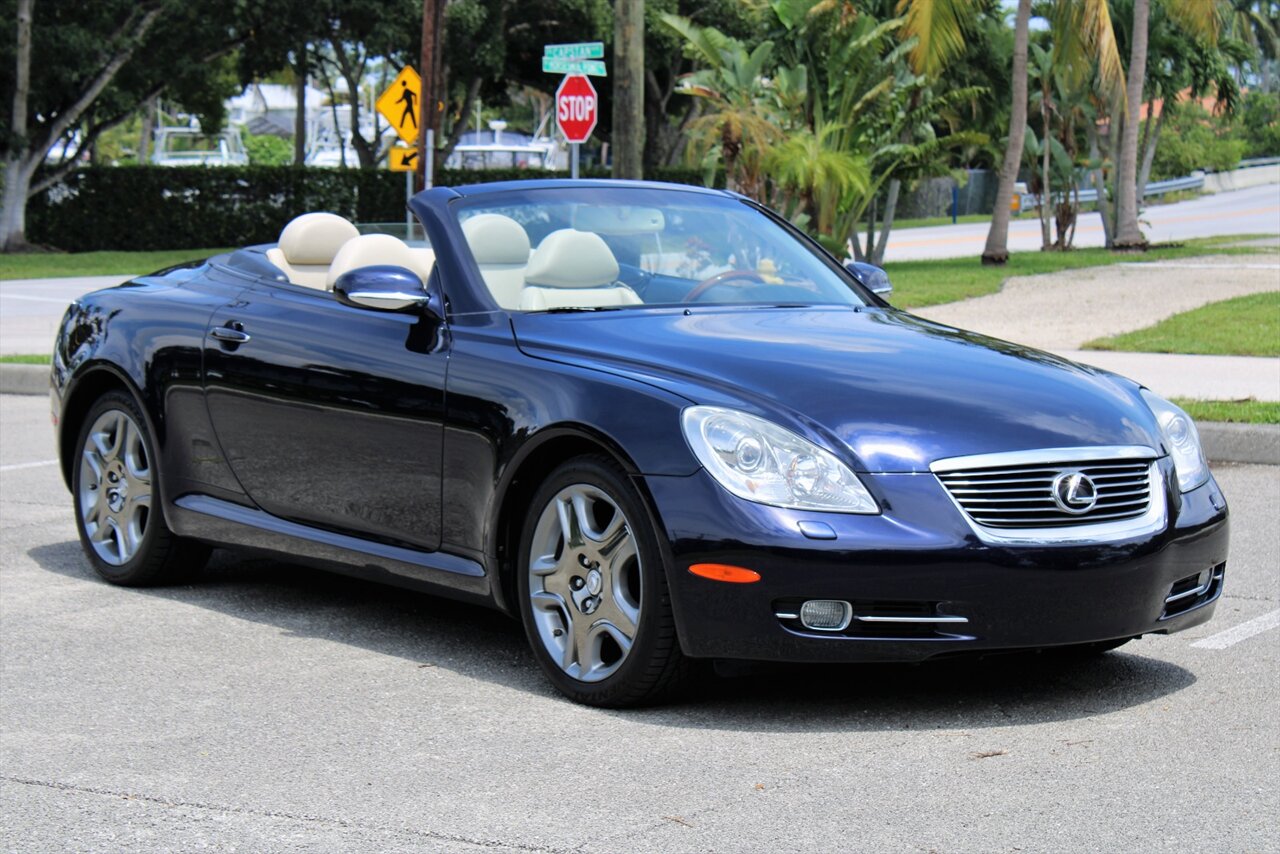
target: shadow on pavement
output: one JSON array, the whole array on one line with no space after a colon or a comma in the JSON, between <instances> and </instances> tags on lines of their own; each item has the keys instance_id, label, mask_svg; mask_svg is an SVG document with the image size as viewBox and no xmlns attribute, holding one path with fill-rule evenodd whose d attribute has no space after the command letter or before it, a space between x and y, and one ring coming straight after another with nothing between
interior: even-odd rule
<instances>
[{"instance_id":1,"label":"shadow on pavement","mask_svg":"<svg viewBox=\"0 0 1280 854\"><path fill-rule=\"evenodd\" d=\"M1090 658L1031 653L908 665L761 665L740 676L698 679L696 688L678 703L650 709L601 712L645 725L766 732L919 730L994 727L1088 718L1139 706L1189 687L1197 680L1189 670L1157 658L1119 651ZM496 611L272 560L216 550L208 566L189 585L135 590L128 593L175 601L270 626L288 634L346 644L405 660L415 667L428 664L544 697L558 696L538 671L519 623ZM32 548L28 554L44 570L88 582L103 584L89 567L77 542L69 541Z\"/></svg>"}]
</instances>

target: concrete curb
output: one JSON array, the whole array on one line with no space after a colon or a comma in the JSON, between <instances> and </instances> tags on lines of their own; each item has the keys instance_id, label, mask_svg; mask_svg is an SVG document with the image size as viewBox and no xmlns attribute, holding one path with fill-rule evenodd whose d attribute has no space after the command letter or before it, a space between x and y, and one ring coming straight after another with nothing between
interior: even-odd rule
<instances>
[{"instance_id":1,"label":"concrete curb","mask_svg":"<svg viewBox=\"0 0 1280 854\"><path fill-rule=\"evenodd\" d=\"M1280 425L1268 424L1250 424L1203 422L1197 424L1206 456L1213 462L1230 462L1280 465Z\"/></svg>"},{"instance_id":2,"label":"concrete curb","mask_svg":"<svg viewBox=\"0 0 1280 854\"><path fill-rule=\"evenodd\" d=\"M0 363L0 393L7 394L45 395L49 394L51 369L50 365L38 365L7 363Z\"/></svg>"},{"instance_id":3,"label":"concrete curb","mask_svg":"<svg viewBox=\"0 0 1280 854\"><path fill-rule=\"evenodd\" d=\"M1198 426L1206 456L1213 462L1229 462L1280 465L1280 425L1202 422ZM50 366L0 363L0 394L44 395L49 393Z\"/></svg>"}]
</instances>

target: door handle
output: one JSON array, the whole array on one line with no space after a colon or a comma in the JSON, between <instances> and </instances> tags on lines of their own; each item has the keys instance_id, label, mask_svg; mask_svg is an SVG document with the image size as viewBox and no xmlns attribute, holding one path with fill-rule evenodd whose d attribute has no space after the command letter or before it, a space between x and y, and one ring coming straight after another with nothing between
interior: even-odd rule
<instances>
[{"instance_id":1,"label":"door handle","mask_svg":"<svg viewBox=\"0 0 1280 854\"><path fill-rule=\"evenodd\" d=\"M240 329L225 326L223 327L215 327L210 330L211 336L221 341L232 344L240 344L245 343L251 340L251 336Z\"/></svg>"}]
</instances>

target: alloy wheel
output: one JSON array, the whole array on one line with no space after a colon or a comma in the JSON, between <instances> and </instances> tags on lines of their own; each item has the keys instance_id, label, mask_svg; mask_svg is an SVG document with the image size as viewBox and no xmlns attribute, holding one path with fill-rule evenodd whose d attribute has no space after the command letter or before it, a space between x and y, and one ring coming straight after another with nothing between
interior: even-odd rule
<instances>
[{"instance_id":1,"label":"alloy wheel","mask_svg":"<svg viewBox=\"0 0 1280 854\"><path fill-rule=\"evenodd\" d=\"M89 430L81 452L77 499L87 540L99 558L109 565L122 567L137 554L146 534L152 502L152 474L143 434L134 419L121 409L110 409L100 415Z\"/></svg>"},{"instance_id":2,"label":"alloy wheel","mask_svg":"<svg viewBox=\"0 0 1280 854\"><path fill-rule=\"evenodd\" d=\"M599 682L616 672L630 653L640 624L643 576L637 544L630 524L616 501L599 487L576 483L563 489L543 508L534 529L529 555L529 600L538 638L565 675L584 682Z\"/></svg>"}]
</instances>

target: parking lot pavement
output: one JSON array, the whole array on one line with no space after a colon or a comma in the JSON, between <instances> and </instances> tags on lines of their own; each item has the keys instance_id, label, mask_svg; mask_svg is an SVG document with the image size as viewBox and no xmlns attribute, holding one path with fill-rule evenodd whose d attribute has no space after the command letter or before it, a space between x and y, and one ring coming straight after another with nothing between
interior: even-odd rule
<instances>
[{"instance_id":1,"label":"parking lot pavement","mask_svg":"<svg viewBox=\"0 0 1280 854\"><path fill-rule=\"evenodd\" d=\"M0 404L0 845L9 850L498 851L1277 851L1280 807L1280 627L1280 469L1260 466L1223 467L1217 473L1235 512L1226 594L1212 623L1178 635L1146 638L1089 662L1044 655L920 667L793 668L709 681L681 704L646 711L610 712L576 706L556 696L538 673L517 625L494 612L221 551L192 585L148 590L113 589L93 577L77 545L67 492L58 478L44 398L5 396Z\"/></svg>"}]
</instances>

